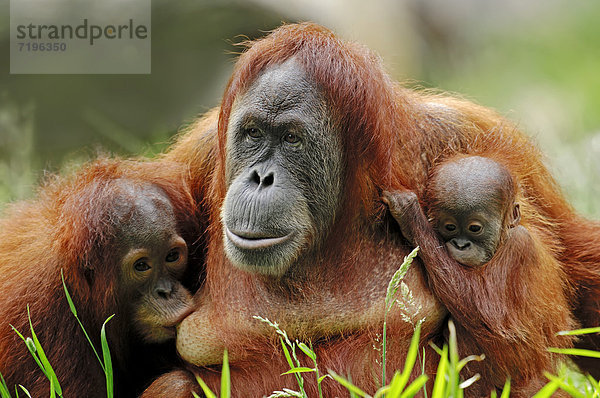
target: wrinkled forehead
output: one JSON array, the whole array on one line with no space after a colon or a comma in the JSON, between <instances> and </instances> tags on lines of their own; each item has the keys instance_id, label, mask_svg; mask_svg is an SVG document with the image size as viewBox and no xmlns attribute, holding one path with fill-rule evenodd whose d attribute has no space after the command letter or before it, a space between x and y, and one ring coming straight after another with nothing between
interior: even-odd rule
<instances>
[{"instance_id":1,"label":"wrinkled forehead","mask_svg":"<svg viewBox=\"0 0 600 398\"><path fill-rule=\"evenodd\" d=\"M325 102L321 91L307 73L302 65L293 58L281 64L269 67L252 82L246 91L237 96L233 106L232 112L235 116L240 109L248 110L254 116L269 120L290 113L299 113L308 116L314 114L316 108L322 108Z\"/></svg>"}]
</instances>

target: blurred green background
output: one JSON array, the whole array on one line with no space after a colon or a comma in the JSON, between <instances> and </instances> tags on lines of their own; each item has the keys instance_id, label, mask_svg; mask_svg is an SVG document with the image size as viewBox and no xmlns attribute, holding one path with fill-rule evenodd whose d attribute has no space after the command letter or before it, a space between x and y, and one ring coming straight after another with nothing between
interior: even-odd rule
<instances>
[{"instance_id":1,"label":"blurred green background","mask_svg":"<svg viewBox=\"0 0 600 398\"><path fill-rule=\"evenodd\" d=\"M363 0L231 1L181 1L153 0L152 5L152 73L148 75L9 75L9 25L8 0L0 1L0 204L30 196L46 171L57 171L95 156L98 151L120 154L152 154L162 150L179 128L218 103L238 50L233 44L245 37L256 38L285 21L313 20L329 27L345 38L362 42L379 53L393 77L412 86L434 87L453 92L497 110L516 122L533 137L547 156L547 163L576 208L588 216L600 219L600 22L600 1L521 0L386 0L367 2Z\"/></svg>"}]
</instances>

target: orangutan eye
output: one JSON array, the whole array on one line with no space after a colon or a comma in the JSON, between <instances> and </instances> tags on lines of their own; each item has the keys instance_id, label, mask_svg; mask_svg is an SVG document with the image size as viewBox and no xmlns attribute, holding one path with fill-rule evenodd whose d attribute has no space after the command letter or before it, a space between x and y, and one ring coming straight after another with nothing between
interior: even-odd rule
<instances>
[{"instance_id":1,"label":"orangutan eye","mask_svg":"<svg viewBox=\"0 0 600 398\"><path fill-rule=\"evenodd\" d=\"M142 260L139 260L134 263L134 269L139 272L144 272L150 269L152 269L151 268L146 261Z\"/></svg>"},{"instance_id":2,"label":"orangutan eye","mask_svg":"<svg viewBox=\"0 0 600 398\"><path fill-rule=\"evenodd\" d=\"M300 138L298 135L290 133L289 133L284 136L284 141L290 144L296 144L300 142Z\"/></svg>"},{"instance_id":3,"label":"orangutan eye","mask_svg":"<svg viewBox=\"0 0 600 398\"><path fill-rule=\"evenodd\" d=\"M246 133L250 138L257 139L261 137L261 133L259 129L252 127L246 129Z\"/></svg>"},{"instance_id":4,"label":"orangutan eye","mask_svg":"<svg viewBox=\"0 0 600 398\"><path fill-rule=\"evenodd\" d=\"M447 231L452 232L456 230L456 225L455 225L451 223L446 223L444 227Z\"/></svg>"},{"instance_id":5,"label":"orangutan eye","mask_svg":"<svg viewBox=\"0 0 600 398\"><path fill-rule=\"evenodd\" d=\"M470 232L474 233L478 233L482 230L482 226L479 224L471 224L468 228Z\"/></svg>"},{"instance_id":6,"label":"orangutan eye","mask_svg":"<svg viewBox=\"0 0 600 398\"><path fill-rule=\"evenodd\" d=\"M179 260L180 256L179 251L177 250L173 250L169 252L165 260L168 262L175 262L175 261Z\"/></svg>"}]
</instances>

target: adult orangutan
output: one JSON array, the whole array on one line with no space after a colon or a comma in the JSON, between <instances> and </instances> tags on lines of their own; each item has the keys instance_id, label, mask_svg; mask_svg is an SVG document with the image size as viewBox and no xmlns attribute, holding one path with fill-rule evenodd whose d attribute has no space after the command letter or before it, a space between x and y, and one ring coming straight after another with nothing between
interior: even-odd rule
<instances>
[{"instance_id":1,"label":"adult orangutan","mask_svg":"<svg viewBox=\"0 0 600 398\"><path fill-rule=\"evenodd\" d=\"M366 390L375 390L380 373L379 354L373 348L383 317L383 300L388 280L409 249L390 228L380 197L382 191L411 190L422 196L430 170L441 156L462 153L502 159L521 184L523 192L523 219L543 250L556 255L574 284L586 283L597 292L600 250L582 242L593 242L600 227L575 215L541 161L541 156L529 140L494 112L465 101L411 91L394 84L384 72L378 59L362 46L342 41L325 28L309 23L283 26L255 43L240 57L224 94L218 122L218 138L214 151L215 167L206 202L211 217L204 289L197 295L198 309L180 325L177 342L179 352L185 360L200 365L219 362L207 346L227 347L233 355L232 378L234 396L257 396L293 384L293 377L277 376L286 369L285 359L260 337L267 331L251 317L258 314L275 321L294 338L311 339L320 360L319 367L351 376L352 380ZM425 317L423 341L440 338L447 312L430 290L422 265L416 262L405 278L422 310L414 316ZM393 313L387 323L391 336L387 367L393 369L401 368L412 326ZM156 380L145 396L184 394L193 384L186 372L179 371ZM195 369L213 388L218 385L218 373L210 369ZM330 380L324 386L326 396L343 395L345 391ZM518 353L486 347L508 362ZM425 371L433 372L437 361L435 354L426 355ZM193 133L184 140L192 146L204 133ZM189 158L190 168L205 161L202 157ZM307 391L316 393L316 385L305 377ZM480 386L482 392L497 388L495 382ZM574 251L564 243L581 241ZM588 278L584 281L577 278L577 272Z\"/></svg>"},{"instance_id":2,"label":"adult orangutan","mask_svg":"<svg viewBox=\"0 0 600 398\"><path fill-rule=\"evenodd\" d=\"M0 301L0 371L11 390L17 383L25 386L34 397L49 394L50 383L10 325L26 336L30 335L27 311L29 307L33 327L67 397L106 397L104 373L76 320L70 313L61 280L61 270L82 322L98 350L102 323L111 315L117 315L107 324L107 335L112 354L117 396L132 396L142 391L149 379L173 362L161 364L161 356L174 351L174 344L164 344L175 337L175 325L192 310L192 296L180 282L186 273L188 250L184 236L191 245L198 234L193 225L194 204L184 182L184 168L162 161L160 170L150 163L101 159L66 178L54 177L41 189L36 199L11 205L0 223L0 283L2 290ZM199 278L197 272L186 277Z\"/></svg>"},{"instance_id":3,"label":"adult orangutan","mask_svg":"<svg viewBox=\"0 0 600 398\"><path fill-rule=\"evenodd\" d=\"M569 283L560 265L520 221L521 217L519 191L517 183L505 167L490 158L458 156L445 161L434 168L423 197L427 213L422 210L415 194L409 191L395 192L384 192L384 198L404 235L412 243L420 247L420 255L429 278L431 288L449 310L457 325L459 350L463 355L475 352L487 354L486 361L468 363L467 372L481 374L485 379L471 387L469 392L487 396L489 391L478 389L479 386L502 385L508 376L521 396L533 396L547 381L543 371L553 371L556 365L554 355L547 351L548 347L568 347L572 342L557 332L575 328L568 299L571 295ZM513 355L496 355L500 351L512 351Z\"/></svg>"}]
</instances>

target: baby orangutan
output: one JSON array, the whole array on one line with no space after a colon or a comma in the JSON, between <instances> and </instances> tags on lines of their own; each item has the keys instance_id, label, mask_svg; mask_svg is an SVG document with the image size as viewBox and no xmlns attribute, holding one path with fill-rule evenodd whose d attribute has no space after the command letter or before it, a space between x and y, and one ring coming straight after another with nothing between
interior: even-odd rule
<instances>
[{"instance_id":1,"label":"baby orangutan","mask_svg":"<svg viewBox=\"0 0 600 398\"><path fill-rule=\"evenodd\" d=\"M495 160L476 156L458 156L437 165L430 176L422 199L427 210L428 218L421 207L417 196L411 191L384 192L383 197L406 239L411 243L420 247L419 255L427 272L432 290L449 311L457 326L459 352L461 356L484 353L487 359L478 363L471 362L467 367L467 378L479 372L483 379L470 388L493 385L500 389L508 376L518 396L530 396L545 384L544 371L554 372L557 358L547 351L547 347L570 347L573 341L566 337L558 337L555 333L575 327L567 298L570 293L562 268L553 255L542 243L543 235L533 225L526 227L521 224L521 210L517 199L518 187L509 170ZM481 395L488 395L490 391L481 390ZM527 214L529 220L534 218L535 214Z\"/></svg>"},{"instance_id":2,"label":"baby orangutan","mask_svg":"<svg viewBox=\"0 0 600 398\"><path fill-rule=\"evenodd\" d=\"M454 162L445 163L437 169L428 183L425 196L430 200L429 215L433 227L443 240L450 256L459 263L468 267L479 267L487 263L496 252L504 230L517 227L520 221L520 206L515 200L515 185L509 172L499 164L489 159L478 157L470 157ZM388 200L392 214L399 222L404 217L397 212L405 205L402 201L417 201L416 196L409 194L403 198L398 194ZM400 223L401 231L410 242L414 239L408 225ZM523 229L522 233L528 233Z\"/></svg>"}]
</instances>

